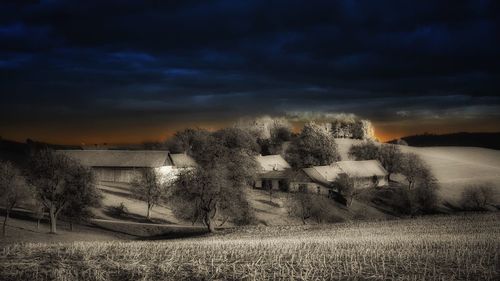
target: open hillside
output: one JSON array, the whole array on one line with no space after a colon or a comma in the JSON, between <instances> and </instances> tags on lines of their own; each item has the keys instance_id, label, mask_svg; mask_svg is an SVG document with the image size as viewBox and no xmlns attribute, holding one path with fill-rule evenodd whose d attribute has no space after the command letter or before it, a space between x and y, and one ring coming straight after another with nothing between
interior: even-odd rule
<instances>
[{"instance_id":1,"label":"open hillside","mask_svg":"<svg viewBox=\"0 0 500 281\"><path fill-rule=\"evenodd\" d=\"M94 210L94 212L99 219L114 220L121 220L129 222L148 222L145 220L146 208L146 203L133 198L131 192L131 187L126 184L119 184L115 183L101 182L99 187L104 196L102 207ZM288 215L287 199L288 193L273 191L271 198L267 191L248 188L246 192L247 197L254 211L255 217L255 223L263 225L279 225L302 224L300 220L292 218ZM390 217L373 207L355 200L349 209L340 204L335 204L336 214L338 221L346 221L354 218L367 219L381 219ZM165 224L182 225L190 224L190 222L182 221L176 218L167 204L162 204L153 208L151 217L153 222ZM126 209L126 213L119 216L116 213L116 209L122 202Z\"/></svg>"},{"instance_id":2,"label":"open hillside","mask_svg":"<svg viewBox=\"0 0 500 281\"><path fill-rule=\"evenodd\" d=\"M403 152L412 152L418 155L430 166L440 185L440 194L445 201L456 202L464 188L470 185L484 183L491 184L495 189L497 202L500 202L500 151L486 148L468 147L447 147L443 146L437 147L422 147L400 146ZM348 152L352 144L360 143L363 141L348 139L336 139L342 159L347 161L348 157Z\"/></svg>"}]
</instances>

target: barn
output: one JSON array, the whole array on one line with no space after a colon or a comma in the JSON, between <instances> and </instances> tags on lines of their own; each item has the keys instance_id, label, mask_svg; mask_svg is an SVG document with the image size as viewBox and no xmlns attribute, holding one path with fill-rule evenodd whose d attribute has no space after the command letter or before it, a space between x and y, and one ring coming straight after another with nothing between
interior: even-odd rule
<instances>
[{"instance_id":1,"label":"barn","mask_svg":"<svg viewBox=\"0 0 500 281\"><path fill-rule=\"evenodd\" d=\"M59 152L64 154L73 159L79 161L83 166L91 167L98 181L129 183L142 174L141 170L148 168L152 168L160 170L167 174L172 168L172 163L170 159L168 151L159 151L119 150L59 150Z\"/></svg>"}]
</instances>

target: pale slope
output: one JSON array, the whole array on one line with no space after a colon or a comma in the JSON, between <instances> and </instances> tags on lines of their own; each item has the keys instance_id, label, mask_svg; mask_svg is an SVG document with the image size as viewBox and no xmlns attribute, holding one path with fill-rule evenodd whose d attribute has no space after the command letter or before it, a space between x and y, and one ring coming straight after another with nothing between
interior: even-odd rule
<instances>
[{"instance_id":1,"label":"pale slope","mask_svg":"<svg viewBox=\"0 0 500 281\"><path fill-rule=\"evenodd\" d=\"M441 187L440 194L446 201L456 202L459 198L465 186L485 183L494 187L496 192L495 199L500 203L500 151L491 149L472 147L418 147L400 146L403 152L414 152L421 157L431 168ZM341 139L337 139L340 154L343 160L348 160L348 152L352 144L361 143L361 140Z\"/></svg>"}]
</instances>

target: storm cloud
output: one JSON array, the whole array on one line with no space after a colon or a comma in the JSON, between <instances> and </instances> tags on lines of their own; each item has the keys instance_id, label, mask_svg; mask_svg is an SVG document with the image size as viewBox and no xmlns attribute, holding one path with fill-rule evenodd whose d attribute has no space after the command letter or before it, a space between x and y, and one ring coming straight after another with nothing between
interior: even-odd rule
<instances>
[{"instance_id":1,"label":"storm cloud","mask_svg":"<svg viewBox=\"0 0 500 281\"><path fill-rule=\"evenodd\" d=\"M0 5L0 134L17 138L36 136L53 140L65 133L74 135L71 141L90 139L116 141L132 127L136 136L135 140L166 136L175 129L194 124L216 126L240 117L264 114L279 115L295 112L352 113L372 120L381 127L405 120L418 126L441 120L463 124L491 124L485 130L499 130L500 96L500 30L499 1L173 1L3 1Z\"/></svg>"}]
</instances>

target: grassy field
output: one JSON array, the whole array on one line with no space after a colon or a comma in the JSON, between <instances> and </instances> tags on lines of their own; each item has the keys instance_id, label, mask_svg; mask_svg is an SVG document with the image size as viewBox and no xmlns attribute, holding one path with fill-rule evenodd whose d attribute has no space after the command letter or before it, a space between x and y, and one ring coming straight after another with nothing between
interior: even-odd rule
<instances>
[{"instance_id":1,"label":"grassy field","mask_svg":"<svg viewBox=\"0 0 500 281\"><path fill-rule=\"evenodd\" d=\"M445 217L433 217L394 221L345 223L323 226L248 227L204 237L172 240L160 242L86 242L51 244L32 243L10 245L0 250L0 280L238 280L288 279L303 280L499 280L500 218L498 213L489 214Z\"/></svg>"}]
</instances>

